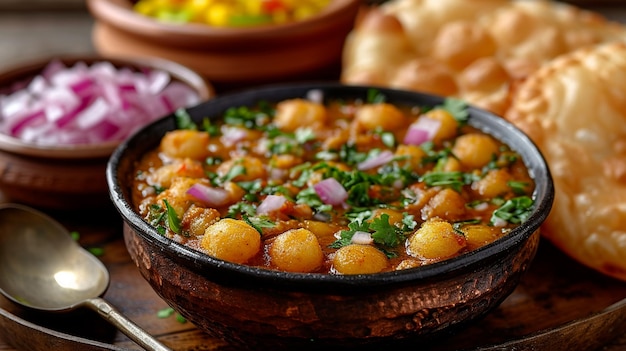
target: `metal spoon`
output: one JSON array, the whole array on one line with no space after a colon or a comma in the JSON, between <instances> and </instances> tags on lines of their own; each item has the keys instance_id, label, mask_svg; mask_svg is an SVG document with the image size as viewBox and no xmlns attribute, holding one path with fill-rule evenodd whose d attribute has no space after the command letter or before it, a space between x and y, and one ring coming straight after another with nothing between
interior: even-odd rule
<instances>
[{"instance_id":1,"label":"metal spoon","mask_svg":"<svg viewBox=\"0 0 626 351\"><path fill-rule=\"evenodd\" d=\"M79 245L62 225L41 212L24 206L12 204L2 204L0 208L0 292L13 302L37 310L63 312L82 307L91 308L146 350L165 351L169 349L125 317L111 305L100 297L109 286L109 273L101 261Z\"/></svg>"}]
</instances>

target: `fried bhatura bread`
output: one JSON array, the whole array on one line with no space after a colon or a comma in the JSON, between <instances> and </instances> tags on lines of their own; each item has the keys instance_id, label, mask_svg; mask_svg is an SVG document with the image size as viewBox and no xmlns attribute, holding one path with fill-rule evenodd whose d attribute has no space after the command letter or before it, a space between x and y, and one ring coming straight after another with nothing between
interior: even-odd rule
<instances>
[{"instance_id":1,"label":"fried bhatura bread","mask_svg":"<svg viewBox=\"0 0 626 351\"><path fill-rule=\"evenodd\" d=\"M610 276L626 281L626 43L616 42L581 49L553 60L529 76L518 88L511 98L512 104L505 117L526 132L542 151L551 169L555 184L556 196L552 212L542 228L543 235L565 252L580 262Z\"/></svg>"},{"instance_id":2,"label":"fried bhatura bread","mask_svg":"<svg viewBox=\"0 0 626 351\"><path fill-rule=\"evenodd\" d=\"M585 46L626 38L626 29L621 25L610 22L598 14L561 3L539 0L392 0L367 12L348 37L344 49L341 81L350 84L372 84L428 92L440 95L457 97L501 115L509 107L512 88L544 63L560 55Z\"/></svg>"}]
</instances>

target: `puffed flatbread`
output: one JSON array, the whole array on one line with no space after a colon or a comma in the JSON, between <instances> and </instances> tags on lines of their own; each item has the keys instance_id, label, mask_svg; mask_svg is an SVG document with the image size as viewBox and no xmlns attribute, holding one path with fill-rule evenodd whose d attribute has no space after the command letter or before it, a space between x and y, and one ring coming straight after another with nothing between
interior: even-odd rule
<instances>
[{"instance_id":1,"label":"puffed flatbread","mask_svg":"<svg viewBox=\"0 0 626 351\"><path fill-rule=\"evenodd\" d=\"M582 47L626 38L626 29L619 24L610 22L598 14L562 3L538 0L392 0L368 11L347 38L344 50L341 80L349 84L373 84L459 97L473 104L501 115L509 107L512 88L544 63L558 56Z\"/></svg>"},{"instance_id":2,"label":"puffed flatbread","mask_svg":"<svg viewBox=\"0 0 626 351\"><path fill-rule=\"evenodd\" d=\"M555 183L556 196L552 211L542 230L543 235L572 257L586 265L615 278L626 280L626 43L616 42L581 49L553 60L532 74L518 88L512 97L512 104L505 117L526 132L535 142L542 151L550 167Z\"/></svg>"}]
</instances>

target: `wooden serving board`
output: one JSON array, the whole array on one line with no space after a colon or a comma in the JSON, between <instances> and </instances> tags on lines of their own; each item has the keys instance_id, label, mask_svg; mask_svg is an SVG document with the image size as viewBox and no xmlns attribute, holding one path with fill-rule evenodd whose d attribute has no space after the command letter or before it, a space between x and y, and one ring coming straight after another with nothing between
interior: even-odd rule
<instances>
[{"instance_id":1,"label":"wooden serving board","mask_svg":"<svg viewBox=\"0 0 626 351\"><path fill-rule=\"evenodd\" d=\"M464 350L520 338L526 335L591 315L626 297L626 283L603 276L578 264L544 241L530 270L516 290L494 311L483 319L437 346L435 351ZM165 318L158 318L157 312L168 307L156 294L141 276L127 253L122 237L122 222L115 210L109 208L88 213L55 211L43 211L59 220L69 231L77 231L80 235L80 242L84 247L103 249L100 258L111 272L111 284L104 297L124 314L175 351L195 350L235 351L229 345L202 332L188 322L180 323L175 314ZM82 310L61 314L54 314L28 311L14 305L4 298L0 298L0 342L0 351L30 350L141 350L138 346L90 310ZM626 330L622 330L620 337L608 343L602 350L613 351L626 350ZM595 338L593 334L584 337Z\"/></svg>"}]
</instances>

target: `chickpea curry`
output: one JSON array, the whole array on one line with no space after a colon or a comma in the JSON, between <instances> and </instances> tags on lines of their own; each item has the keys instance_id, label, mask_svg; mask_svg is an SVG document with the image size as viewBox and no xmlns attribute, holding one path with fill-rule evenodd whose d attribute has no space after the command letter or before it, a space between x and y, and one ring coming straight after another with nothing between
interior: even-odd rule
<instances>
[{"instance_id":1,"label":"chickpea curry","mask_svg":"<svg viewBox=\"0 0 626 351\"><path fill-rule=\"evenodd\" d=\"M255 106L231 107L218 119L207 118L195 124L184 109L175 113L178 129L166 133L158 146L137 162L133 188L133 201L140 215L166 237L222 260L288 272L343 274L368 274L416 267L452 258L483 246L505 235L528 217L534 205L531 195L535 185L520 156L504 144L468 124L467 106L460 100L448 98L439 106L400 106L386 102L385 96L373 88L368 96L350 101L321 99L315 90L309 96L272 103L261 101Z\"/></svg>"}]
</instances>

